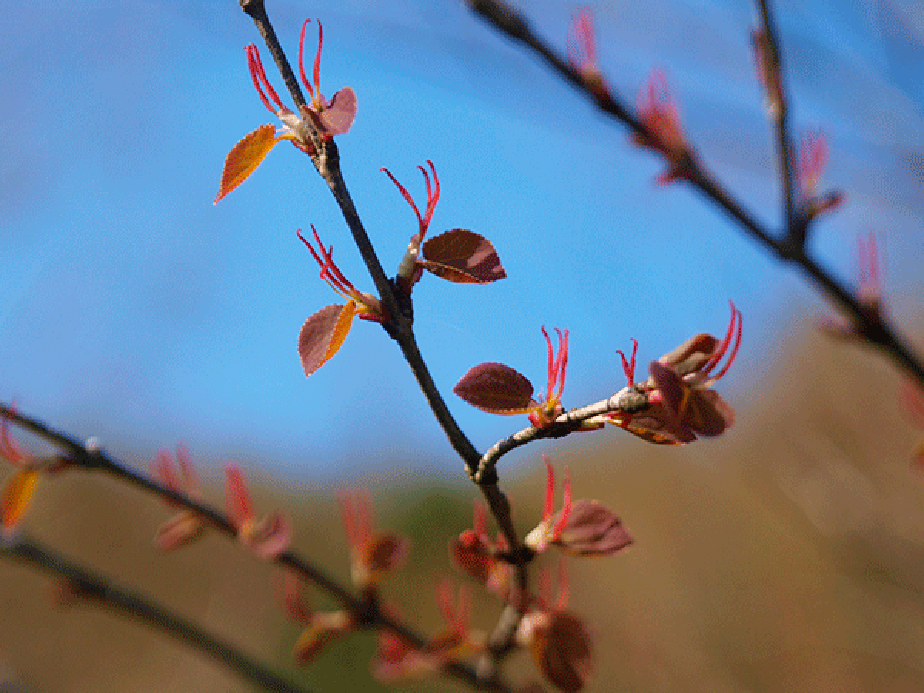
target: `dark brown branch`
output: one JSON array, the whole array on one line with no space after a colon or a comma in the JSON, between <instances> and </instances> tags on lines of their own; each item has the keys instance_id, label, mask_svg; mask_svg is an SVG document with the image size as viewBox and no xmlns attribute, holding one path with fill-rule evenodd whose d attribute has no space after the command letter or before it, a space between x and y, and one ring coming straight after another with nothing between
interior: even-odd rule
<instances>
[{"instance_id":1,"label":"dark brown branch","mask_svg":"<svg viewBox=\"0 0 924 693\"><path fill-rule=\"evenodd\" d=\"M756 47L758 60L762 60L762 65L758 68L764 70L765 87L767 90L775 126L777 148L784 202L784 219L789 234L788 239L792 245L805 246L809 224L807 220L800 219L794 208L794 193L792 145L788 130L788 106L786 90L783 82L782 54L774 22L770 13L767 0L757 0L762 29L757 39L760 43Z\"/></svg>"},{"instance_id":2,"label":"dark brown branch","mask_svg":"<svg viewBox=\"0 0 924 693\"><path fill-rule=\"evenodd\" d=\"M78 565L63 555L52 551L31 540L15 538L5 542L0 540L0 555L39 567L66 580L75 593L89 602L100 602L188 644L230 668L242 677L270 691L300 693L310 690L293 684L258 662L249 658L234 647L177 615L143 595L124 589Z\"/></svg>"},{"instance_id":3,"label":"dark brown branch","mask_svg":"<svg viewBox=\"0 0 924 693\"><path fill-rule=\"evenodd\" d=\"M695 157L684 168L685 181L735 220L744 231L779 260L796 265L855 322L859 334L888 353L895 363L915 377L924 387L924 364L882 316L872 315L857 298L814 260L809 257L804 246L804 231L788 231L784 240L778 240L715 181ZM594 102L601 111L610 115L644 138L657 142L659 137L628 112L627 108L614 96L589 89L581 73L574 69L545 42L533 33L526 18L504 3L493 0L467 0L469 6L495 28L534 50L562 77ZM793 212L796 227L800 222L797 215Z\"/></svg>"},{"instance_id":4,"label":"dark brown branch","mask_svg":"<svg viewBox=\"0 0 924 693\"><path fill-rule=\"evenodd\" d=\"M405 295L399 300L393 284L388 279L364 228L342 176L339 164L339 152L333 139L321 142L318 156L313 158L319 172L327 183L342 213L384 305L392 319L382 325L398 343L437 421L449 440L452 447L463 460L470 478L476 472L481 455L457 424L434 381L418 348L413 330L413 316L410 296ZM479 485L492 513L514 554L518 555L522 545L513 527L508 500L497 485L496 473L492 470L482 475ZM261 0L241 0L242 8L255 22L268 47L280 66L285 66L284 79L297 103L301 93L296 84L293 92L286 74L291 72ZM527 586L527 576L524 564L517 564L517 585L525 593Z\"/></svg>"}]
</instances>

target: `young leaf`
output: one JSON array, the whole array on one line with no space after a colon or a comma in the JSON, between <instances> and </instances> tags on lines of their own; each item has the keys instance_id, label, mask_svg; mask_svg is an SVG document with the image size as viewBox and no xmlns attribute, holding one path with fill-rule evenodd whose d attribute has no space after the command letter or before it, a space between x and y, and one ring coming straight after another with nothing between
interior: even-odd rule
<instances>
[{"instance_id":1,"label":"young leaf","mask_svg":"<svg viewBox=\"0 0 924 693\"><path fill-rule=\"evenodd\" d=\"M426 260L419 263L430 272L446 280L457 283L489 283L506 277L505 271L493 246L488 240L478 234L466 229L452 229L424 242L422 247Z\"/></svg>"},{"instance_id":2,"label":"young leaf","mask_svg":"<svg viewBox=\"0 0 924 693\"><path fill-rule=\"evenodd\" d=\"M2 528L5 533L13 529L30 505L38 480L38 472L28 468L19 468L7 482L0 497L0 513L2 513Z\"/></svg>"},{"instance_id":3,"label":"young leaf","mask_svg":"<svg viewBox=\"0 0 924 693\"><path fill-rule=\"evenodd\" d=\"M328 107L321 111L319 117L324 129L325 134L333 135L346 134L349 130L356 116L357 104L355 92L349 87L344 87L335 93Z\"/></svg>"},{"instance_id":4,"label":"young leaf","mask_svg":"<svg viewBox=\"0 0 924 693\"><path fill-rule=\"evenodd\" d=\"M454 393L473 406L487 412L502 415L515 415L529 412L537 403L532 399L533 387L527 378L515 370L503 364L489 362L474 366L463 376L453 389Z\"/></svg>"},{"instance_id":5,"label":"young leaf","mask_svg":"<svg viewBox=\"0 0 924 693\"><path fill-rule=\"evenodd\" d=\"M611 511L595 500L578 500L573 505L559 536L552 543L569 553L582 556L595 556L610 555L632 544L632 538L623 526L620 519ZM556 522L560 513L552 517L552 525Z\"/></svg>"},{"instance_id":6,"label":"young leaf","mask_svg":"<svg viewBox=\"0 0 924 693\"><path fill-rule=\"evenodd\" d=\"M355 313L356 303L352 299L344 306L333 304L325 307L308 318L300 330L298 341L298 351L306 376L310 376L338 351L350 330Z\"/></svg>"},{"instance_id":7,"label":"young leaf","mask_svg":"<svg viewBox=\"0 0 924 693\"><path fill-rule=\"evenodd\" d=\"M287 138L283 136L276 136L276 129L274 125L268 124L261 126L244 137L231 149L225 161L222 173L220 188L215 200L215 204L243 182L259 165L274 146Z\"/></svg>"}]
</instances>

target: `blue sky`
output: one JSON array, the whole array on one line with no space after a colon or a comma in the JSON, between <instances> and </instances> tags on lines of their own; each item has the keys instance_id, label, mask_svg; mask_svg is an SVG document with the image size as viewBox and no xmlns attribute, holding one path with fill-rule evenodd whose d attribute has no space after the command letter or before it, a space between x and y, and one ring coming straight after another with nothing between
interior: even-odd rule
<instances>
[{"instance_id":1,"label":"blue sky","mask_svg":"<svg viewBox=\"0 0 924 693\"><path fill-rule=\"evenodd\" d=\"M277 148L252 178L214 207L223 158L239 137L273 119L252 90L243 47L259 38L250 20L230 1L199 3L109 2L13 4L0 31L7 104L0 116L0 260L0 397L78 436L97 435L113 451L139 463L162 446L184 441L203 459L241 458L283 474L332 478L389 458L455 475L459 468L393 344L375 324L358 322L341 352L308 380L295 353L297 331L308 316L336 299L294 232L314 223L349 278L361 289L372 289L335 204L305 156L287 145ZM450 388L471 365L502 360L545 387L543 325L571 329L571 356L564 404L575 406L605 397L623 385L616 351L639 339L643 364L699 331L724 331L732 298L744 314L745 342L724 387L732 401L759 397L761 380L773 377L775 343L828 308L797 275L775 263L688 189L653 184L661 165L536 61L467 13L459 1L351 2L267 3L284 46L294 59L302 19L321 18L326 33L321 85L326 96L348 84L358 93L358 116L351 132L339 139L344 174L383 264L392 274L417 220L379 167L388 167L419 201L424 197L418 165L433 159L444 188L430 231L467 227L493 240L509 278L489 286L456 286L426 276L415 292L416 325L422 351L463 428L483 450L525 422L481 414L454 397ZM812 244L825 265L852 282L858 233L879 232L889 306L900 321L919 316L924 195L924 14L916 1L777 2L797 129L823 127L832 149L825 183L848 194L847 207L819 224ZM750 57L751 3L673 0L662 3L528 3L538 31L565 47L568 22L579 5L594 9L603 71L630 102L654 65L666 70L688 133L706 162L761 219L776 223L779 205L771 142Z\"/></svg>"}]
</instances>

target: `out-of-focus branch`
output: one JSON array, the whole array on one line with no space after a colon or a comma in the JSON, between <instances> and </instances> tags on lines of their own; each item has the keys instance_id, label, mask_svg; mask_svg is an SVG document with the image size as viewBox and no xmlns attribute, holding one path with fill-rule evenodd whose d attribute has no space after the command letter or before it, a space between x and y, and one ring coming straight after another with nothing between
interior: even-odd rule
<instances>
[{"instance_id":1,"label":"out-of-focus branch","mask_svg":"<svg viewBox=\"0 0 924 693\"><path fill-rule=\"evenodd\" d=\"M809 224L798 220L794 204L794 193L792 144L788 129L788 104L782 69L782 54L775 26L766 0L757 0L762 29L755 35L757 58L760 62L757 68L763 71L768 100L775 126L777 148L784 202L784 215L790 243L804 247Z\"/></svg>"},{"instance_id":2,"label":"out-of-focus branch","mask_svg":"<svg viewBox=\"0 0 924 693\"><path fill-rule=\"evenodd\" d=\"M779 240L720 185L695 156L683 163L683 180L734 219L745 232L781 262L795 264L823 292L848 315L857 327L857 333L886 352L896 364L910 373L924 387L924 363L882 315L873 315L863 305L859 299L809 256L804 246L806 229L798 230L800 216L794 212L786 215L795 219L795 225L786 229L785 237ZM470 7L496 29L529 47L544 59L555 72L594 102L600 110L616 119L648 141L659 142L659 136L631 114L623 103L610 93L589 88L582 74L551 48L550 44L536 35L523 15L505 3L494 0L467 0ZM789 171L788 190L792 188L791 162L782 163L784 172ZM782 149L788 150L786 133L778 129ZM790 210L794 206L791 199L787 204ZM784 151L780 157L789 157Z\"/></svg>"},{"instance_id":3,"label":"out-of-focus branch","mask_svg":"<svg viewBox=\"0 0 924 693\"><path fill-rule=\"evenodd\" d=\"M233 670L242 677L270 691L281 691L289 693L302 693L310 690L291 683L271 669L248 657L234 647L177 615L145 596L118 586L78 565L68 558L26 538L15 537L0 541L0 556L32 565L62 578L74 596L87 602L105 605L159 630L203 652Z\"/></svg>"},{"instance_id":4,"label":"out-of-focus branch","mask_svg":"<svg viewBox=\"0 0 924 693\"><path fill-rule=\"evenodd\" d=\"M191 511L203 518L212 529L233 537L237 537L237 529L228 517L214 508L158 483L126 466L97 447L88 447L76 439L56 431L39 421L23 414L8 405L0 404L0 416L66 451L65 458L69 464L90 470L103 472ZM286 551L271 559L279 565L295 571L307 580L337 598L345 608L355 614L359 622L366 627L385 628L401 636L406 642L419 649L427 647L428 639L381 609L377 600L359 597L327 575L311 562L291 551ZM444 668L452 675L477 687L484 683L472 668L457 662L451 662Z\"/></svg>"}]
</instances>

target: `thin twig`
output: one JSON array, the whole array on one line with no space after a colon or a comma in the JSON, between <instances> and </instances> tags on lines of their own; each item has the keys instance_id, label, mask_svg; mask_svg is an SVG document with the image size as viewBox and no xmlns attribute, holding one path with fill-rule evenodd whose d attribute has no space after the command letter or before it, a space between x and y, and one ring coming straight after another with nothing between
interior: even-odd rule
<instances>
[{"instance_id":1,"label":"thin twig","mask_svg":"<svg viewBox=\"0 0 924 693\"><path fill-rule=\"evenodd\" d=\"M539 439L563 437L576 431L592 419L602 417L598 423L604 423L604 415L615 412L633 414L649 407L648 394L634 387L626 387L605 400L570 410L560 415L547 426L540 428L531 426L513 434L495 444L481 457L475 479L476 483L480 476L494 469L497 462L502 456L517 448Z\"/></svg>"},{"instance_id":2,"label":"thin twig","mask_svg":"<svg viewBox=\"0 0 924 693\"><path fill-rule=\"evenodd\" d=\"M464 461L469 476L474 477L481 455L458 425L436 385L418 348L413 330L413 313L411 297L407 295L397 296L395 289L396 285L387 278L362 223L342 176L339 164L339 151L332 138L321 142L315 162L319 172L327 183L340 209L382 301L391 318L382 325L398 343L438 423L448 438L451 445ZM516 571L518 587L524 595L528 585L525 563L519 558L526 554L513 525L508 500L497 484L496 472L492 469L480 477L479 487L511 549L512 555L517 558ZM286 66L284 78L289 88L289 81L285 76L291 71L266 12L263 0L241 0L243 10L253 18L270 51L277 59L277 64ZM298 103L298 98L293 90L292 96ZM524 605L526 600L517 600Z\"/></svg>"},{"instance_id":3,"label":"thin twig","mask_svg":"<svg viewBox=\"0 0 924 693\"><path fill-rule=\"evenodd\" d=\"M882 315L872 315L854 295L808 255L803 243L796 237L794 243L788 228L785 239L778 240L737 201L720 186L696 157L685 165L683 179L735 220L744 231L782 262L796 265L825 293L850 316L857 326L857 333L887 352L895 363L912 375L924 387L924 364ZM658 136L632 115L616 97L588 88L583 76L532 31L526 18L508 5L494 0L467 0L470 7L490 24L510 37L527 45L542 57L562 77L594 102L601 111L608 114L651 141L658 141Z\"/></svg>"},{"instance_id":4,"label":"thin twig","mask_svg":"<svg viewBox=\"0 0 924 693\"><path fill-rule=\"evenodd\" d=\"M241 653L238 649L170 611L144 595L122 588L78 565L68 558L28 539L14 538L0 542L0 552L3 556L33 565L66 580L76 594L90 602L102 603L190 645L233 670L242 677L268 690L295 693L304 693L310 689L294 685L267 667Z\"/></svg>"},{"instance_id":5,"label":"thin twig","mask_svg":"<svg viewBox=\"0 0 924 693\"><path fill-rule=\"evenodd\" d=\"M93 471L101 471L189 510L202 517L211 528L232 537L237 537L237 529L228 517L212 507L156 482L115 459L99 448L88 448L76 439L54 430L38 420L27 416L4 404L0 404L0 416L26 429L45 440L66 450L66 458L72 464ZM276 556L273 561L300 574L314 584L336 597L345 608L356 614L364 626L385 628L397 634L417 649L424 649L428 642L427 638L379 608L376 601L358 597L327 575L311 562L290 550ZM445 666L453 675L477 687L484 684L473 668L457 662L451 662Z\"/></svg>"}]
</instances>

